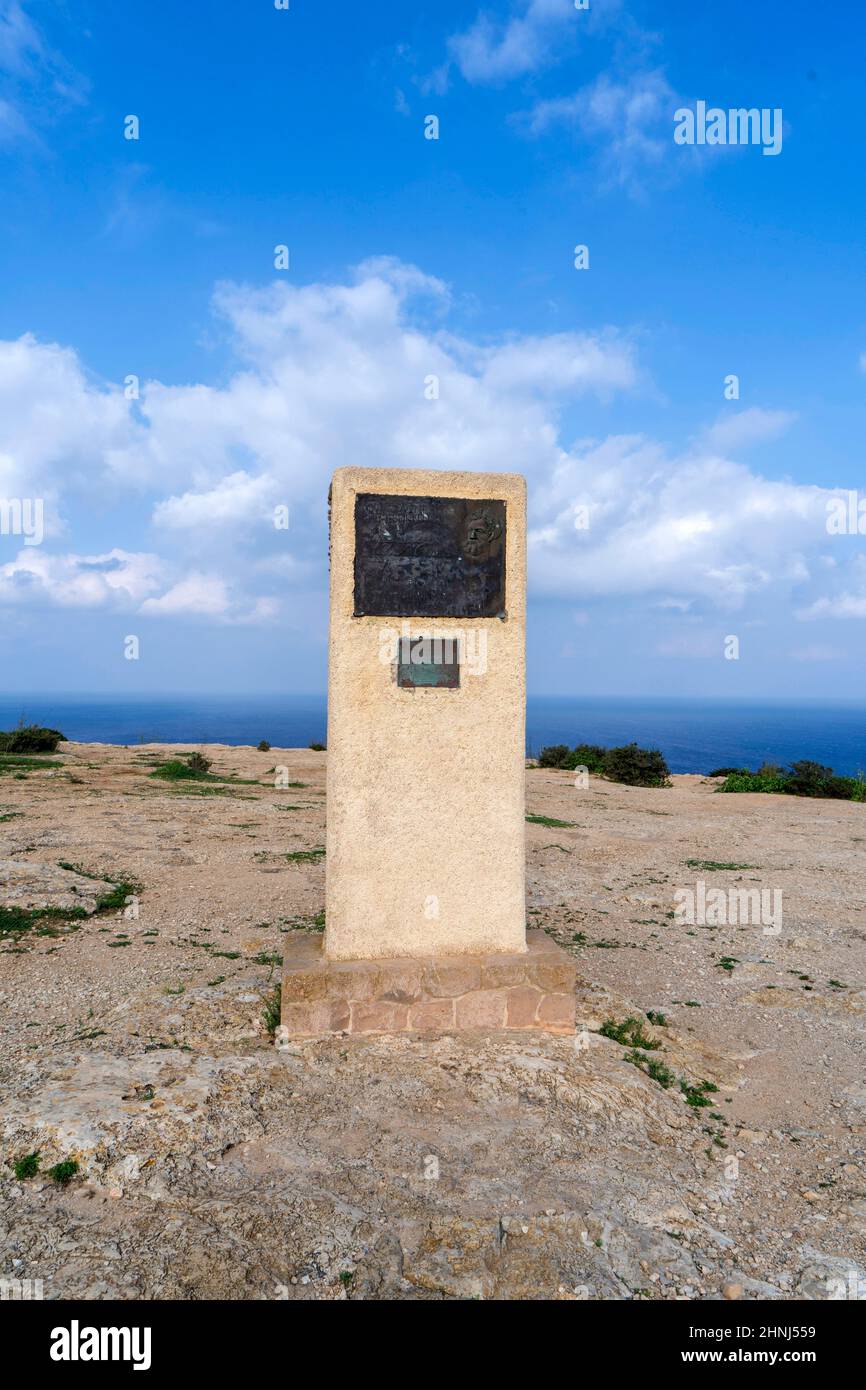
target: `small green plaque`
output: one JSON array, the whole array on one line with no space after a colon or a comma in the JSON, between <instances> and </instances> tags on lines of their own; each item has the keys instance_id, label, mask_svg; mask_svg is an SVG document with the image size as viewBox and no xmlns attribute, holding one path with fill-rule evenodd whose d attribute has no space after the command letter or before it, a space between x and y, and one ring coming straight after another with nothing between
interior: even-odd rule
<instances>
[{"instance_id":1,"label":"small green plaque","mask_svg":"<svg viewBox=\"0 0 866 1390\"><path fill-rule=\"evenodd\" d=\"M457 689L460 685L459 649L457 640L431 637L403 637L399 640L397 666L397 683L400 688L416 689L433 688Z\"/></svg>"}]
</instances>

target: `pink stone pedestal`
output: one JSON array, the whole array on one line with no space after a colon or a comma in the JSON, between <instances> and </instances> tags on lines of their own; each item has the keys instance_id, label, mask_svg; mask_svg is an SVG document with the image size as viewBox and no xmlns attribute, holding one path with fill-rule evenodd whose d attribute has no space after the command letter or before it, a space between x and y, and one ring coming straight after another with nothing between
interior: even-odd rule
<instances>
[{"instance_id":1,"label":"pink stone pedestal","mask_svg":"<svg viewBox=\"0 0 866 1390\"><path fill-rule=\"evenodd\" d=\"M289 1038L346 1034L447 1033L488 1030L535 1031L571 1035L575 1025L575 963L571 957L542 931L528 931L526 953L443 956L435 958L391 958L349 961L326 959L321 937L308 935L286 938L282 986L282 1024Z\"/></svg>"}]
</instances>

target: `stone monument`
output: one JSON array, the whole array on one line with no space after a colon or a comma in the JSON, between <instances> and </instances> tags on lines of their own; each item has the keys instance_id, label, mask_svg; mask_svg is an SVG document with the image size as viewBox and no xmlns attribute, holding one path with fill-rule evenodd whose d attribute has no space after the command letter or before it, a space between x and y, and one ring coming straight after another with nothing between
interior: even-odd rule
<instances>
[{"instance_id":1,"label":"stone monument","mask_svg":"<svg viewBox=\"0 0 866 1390\"><path fill-rule=\"evenodd\" d=\"M518 474L346 468L336 470L330 494L330 606L325 938L300 935L287 941L282 988L282 1037L354 1033L515 1029L568 1033L574 1030L574 961L542 932L525 932L525 481Z\"/></svg>"}]
</instances>

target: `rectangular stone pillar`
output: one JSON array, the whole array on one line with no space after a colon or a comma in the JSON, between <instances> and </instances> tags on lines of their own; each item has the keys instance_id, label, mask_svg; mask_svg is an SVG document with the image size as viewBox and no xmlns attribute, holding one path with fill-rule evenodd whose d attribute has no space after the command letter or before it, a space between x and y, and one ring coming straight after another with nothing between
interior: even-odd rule
<instances>
[{"instance_id":1,"label":"rectangular stone pillar","mask_svg":"<svg viewBox=\"0 0 866 1390\"><path fill-rule=\"evenodd\" d=\"M335 472L331 493L331 545L325 938L301 932L285 937L280 1042L297 1037L379 1033L537 1030L561 1034L574 1033L574 960L542 932L525 931L525 484L520 475L348 468Z\"/></svg>"},{"instance_id":2,"label":"rectangular stone pillar","mask_svg":"<svg viewBox=\"0 0 866 1390\"><path fill-rule=\"evenodd\" d=\"M347 468L335 472L331 493L331 545L325 957L335 960L525 952L524 770L525 766L525 481L515 474Z\"/></svg>"}]
</instances>

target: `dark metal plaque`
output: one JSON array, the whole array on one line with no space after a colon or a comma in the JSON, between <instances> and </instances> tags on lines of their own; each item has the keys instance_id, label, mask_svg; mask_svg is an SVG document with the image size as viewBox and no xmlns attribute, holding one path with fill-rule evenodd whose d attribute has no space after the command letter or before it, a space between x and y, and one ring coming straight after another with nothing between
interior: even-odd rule
<instances>
[{"instance_id":1,"label":"dark metal plaque","mask_svg":"<svg viewBox=\"0 0 866 1390\"><path fill-rule=\"evenodd\" d=\"M355 520L354 616L370 616L475 618L504 616L506 509L505 501L358 493Z\"/></svg>"},{"instance_id":2,"label":"dark metal plaque","mask_svg":"<svg viewBox=\"0 0 866 1390\"><path fill-rule=\"evenodd\" d=\"M459 645L457 638L428 635L401 638L398 645L397 674L397 683L400 688L417 689L436 688L457 689L460 685Z\"/></svg>"}]
</instances>

